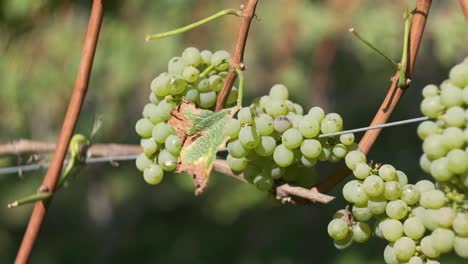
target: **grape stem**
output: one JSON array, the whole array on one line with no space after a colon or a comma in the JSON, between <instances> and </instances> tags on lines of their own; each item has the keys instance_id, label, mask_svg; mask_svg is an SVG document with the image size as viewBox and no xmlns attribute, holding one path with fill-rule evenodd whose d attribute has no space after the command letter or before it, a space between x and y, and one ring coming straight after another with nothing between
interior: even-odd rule
<instances>
[{"instance_id":1,"label":"grape stem","mask_svg":"<svg viewBox=\"0 0 468 264\"><path fill-rule=\"evenodd\" d=\"M364 44L387 60L391 65L397 69L399 68L399 64L394 60L392 59L383 52L361 36L354 28L350 28L349 31L355 37Z\"/></svg>"},{"instance_id":2,"label":"grape stem","mask_svg":"<svg viewBox=\"0 0 468 264\"><path fill-rule=\"evenodd\" d=\"M27 196L23 198L17 200L9 204L8 203L8 208L10 208L20 206L26 204L33 203L37 201L41 201L49 199L52 195L52 193L50 192L38 192L38 193Z\"/></svg>"},{"instance_id":3,"label":"grape stem","mask_svg":"<svg viewBox=\"0 0 468 264\"><path fill-rule=\"evenodd\" d=\"M399 65L399 76L398 87L403 88L407 88L409 84L409 83L406 77L407 68L408 56L408 52L409 38L410 30L412 15L407 9L404 15L405 24L404 33L403 49L402 50L401 62Z\"/></svg>"},{"instance_id":4,"label":"grape stem","mask_svg":"<svg viewBox=\"0 0 468 264\"><path fill-rule=\"evenodd\" d=\"M161 33L151 35L147 35L144 40L148 42L148 41L167 37L183 33L203 25L207 23L227 15L234 15L240 17L244 16L241 10L233 9L224 9L212 15L193 23L186 26L169 31Z\"/></svg>"},{"instance_id":5,"label":"grape stem","mask_svg":"<svg viewBox=\"0 0 468 264\"><path fill-rule=\"evenodd\" d=\"M244 75L242 70L241 67L237 67L236 70L236 72L239 78L239 83L238 94L237 105L236 105L238 109L241 109L242 107L243 89L244 83Z\"/></svg>"}]
</instances>

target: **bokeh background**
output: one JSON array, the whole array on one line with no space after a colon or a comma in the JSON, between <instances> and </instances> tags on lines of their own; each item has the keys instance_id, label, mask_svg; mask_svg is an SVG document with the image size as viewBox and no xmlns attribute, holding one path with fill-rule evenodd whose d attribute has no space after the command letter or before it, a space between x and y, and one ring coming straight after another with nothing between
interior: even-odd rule
<instances>
[{"instance_id":1,"label":"bokeh background","mask_svg":"<svg viewBox=\"0 0 468 264\"><path fill-rule=\"evenodd\" d=\"M153 187L146 184L132 162L123 162L117 167L106 164L88 166L72 184L58 194L51 207L31 259L31 263L231 263L239 264L344 263L383 263L384 243L377 239L363 245L355 245L344 251L336 250L326 233L326 227L334 211L345 206L340 198L331 205L282 206L250 185L238 182L227 176L214 174L208 190L200 197L193 197L192 185L186 175L167 175L161 185ZM259 2L249 37L245 56L246 102L265 93L274 84L280 82L289 86L293 99L308 108L317 105L343 115L346 129L366 126L371 120L385 94L394 71L386 61L352 38L346 29L353 27L396 60L401 53L403 26L402 15L406 7L413 8L416 1L327 0L270 0ZM226 17L185 34L148 43L144 43L144 35L173 29L226 8L238 8L242 0L184 0L130 1L105 1L105 15L89 88L77 130L84 133L89 131L96 116L103 116L103 125L96 138L96 142L108 142L138 144L139 140L134 131L134 125L148 99L150 81L167 67L167 61L189 46L213 50L233 50L239 24L238 17ZM91 0L0 0L0 143L22 138L38 140L55 140L60 129L78 66ZM419 116L420 90L428 83L439 83L447 77L449 68L468 55L468 25L457 3L457 1L434 1L419 54L411 88L407 91L392 119L397 120ZM40 184L44 171L0 176L0 263L12 263L33 207L5 208L9 201L33 192ZM411 182L425 176L417 166L422 145L415 133L416 124L385 129L370 155L370 159L394 164L407 173ZM29 156L0 156L0 167L13 166L27 161ZM320 167L320 174L324 176L335 168L332 164ZM450 256L442 259L442 263L456 263L457 259ZM339 185L332 194L341 196ZM42 154L44 160L51 158Z\"/></svg>"}]
</instances>

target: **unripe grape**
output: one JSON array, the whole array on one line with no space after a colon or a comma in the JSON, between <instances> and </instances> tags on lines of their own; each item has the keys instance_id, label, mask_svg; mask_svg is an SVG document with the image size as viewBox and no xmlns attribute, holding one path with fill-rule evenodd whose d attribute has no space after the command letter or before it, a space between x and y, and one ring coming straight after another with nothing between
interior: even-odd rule
<instances>
[{"instance_id":1,"label":"unripe grape","mask_svg":"<svg viewBox=\"0 0 468 264\"><path fill-rule=\"evenodd\" d=\"M276 84L274 85L273 85L269 92L270 97L274 99L281 100L287 100L289 96L289 93L287 87L282 84Z\"/></svg>"},{"instance_id":2,"label":"unripe grape","mask_svg":"<svg viewBox=\"0 0 468 264\"><path fill-rule=\"evenodd\" d=\"M347 223L344 220L340 219L333 219L328 225L327 229L328 231L329 236L335 240L342 240L346 238L349 232L349 228Z\"/></svg>"}]
</instances>

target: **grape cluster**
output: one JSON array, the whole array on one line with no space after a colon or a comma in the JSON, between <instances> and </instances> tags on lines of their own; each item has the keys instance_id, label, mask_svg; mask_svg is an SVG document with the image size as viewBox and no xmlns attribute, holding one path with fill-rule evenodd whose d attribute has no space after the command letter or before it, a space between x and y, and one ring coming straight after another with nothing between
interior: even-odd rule
<instances>
[{"instance_id":1,"label":"grape cluster","mask_svg":"<svg viewBox=\"0 0 468 264\"><path fill-rule=\"evenodd\" d=\"M362 243L368 240L373 233L377 236L389 242L384 252L385 263L438 263L435 259L441 255L453 251L461 257L468 258L468 215L465 209L448 204L447 196L430 181L422 180L413 185L408 183L408 179L405 173L388 164L369 166L365 155L357 149L348 153L345 159L347 167L352 170L356 179L349 181L343 188L343 195L346 201L352 204L352 211L340 210L328 226L328 233L334 240L335 246L340 249L345 248L355 242Z\"/></svg>"},{"instance_id":2,"label":"grape cluster","mask_svg":"<svg viewBox=\"0 0 468 264\"><path fill-rule=\"evenodd\" d=\"M195 104L200 109L213 109L215 105L218 94L222 89L229 65L230 54L222 49L213 53L207 50L200 51L195 48L191 47L184 50L181 56L172 58L168 63L168 71L160 74L151 83L150 88L149 103L144 106L141 119L136 122L135 129L141 139L141 145L143 152L136 160L136 167L143 172L145 181L151 184L158 184L162 179L165 171L172 171L176 169L178 162L178 157L181 150L182 144L174 129L167 121L172 117L171 113L182 100L186 100ZM237 98L237 88L233 88L227 100L228 105L234 103Z\"/></svg>"},{"instance_id":3,"label":"grape cluster","mask_svg":"<svg viewBox=\"0 0 468 264\"><path fill-rule=\"evenodd\" d=\"M304 187L310 187L316 183L317 175L313 168L318 160L336 162L344 158L348 151L356 148L353 134L348 134L337 137L331 137L320 139L318 135L343 131L343 120L341 116L335 113L326 114L320 107L312 107L305 116L301 106L288 100L288 88L281 84L276 84L269 90L269 95L263 96L250 105L239 110L236 117L229 120L224 133L229 137L227 163L234 172L243 172L246 180L252 183L260 190L269 191L276 183L291 182Z\"/></svg>"}]
</instances>

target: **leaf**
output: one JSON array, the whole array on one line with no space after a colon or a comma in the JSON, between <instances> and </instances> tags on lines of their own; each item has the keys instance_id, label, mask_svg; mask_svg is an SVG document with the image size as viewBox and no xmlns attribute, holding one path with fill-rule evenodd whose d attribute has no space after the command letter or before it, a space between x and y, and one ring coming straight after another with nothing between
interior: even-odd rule
<instances>
[{"instance_id":1,"label":"leaf","mask_svg":"<svg viewBox=\"0 0 468 264\"><path fill-rule=\"evenodd\" d=\"M179 156L178 165L176 172L186 172L192 175L196 186L195 195L201 194L207 186L210 173L211 173L218 149L226 144L228 137L224 135L224 128L229 117L233 116L237 109L235 108L225 109L219 112L215 112L208 110L203 110L196 108L194 104L184 101L176 109L172 111L172 117L169 122L175 129L182 143L182 150Z\"/></svg>"}]
</instances>

